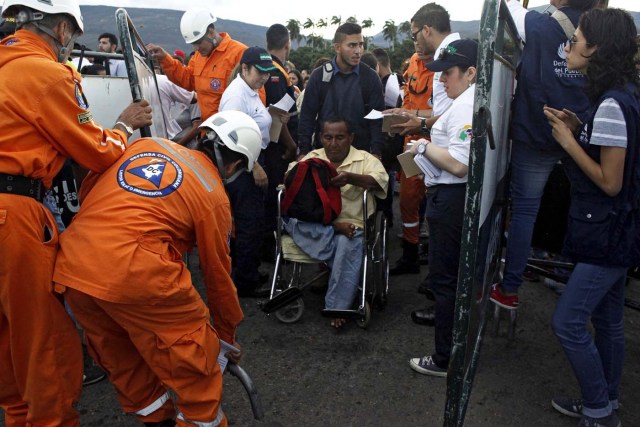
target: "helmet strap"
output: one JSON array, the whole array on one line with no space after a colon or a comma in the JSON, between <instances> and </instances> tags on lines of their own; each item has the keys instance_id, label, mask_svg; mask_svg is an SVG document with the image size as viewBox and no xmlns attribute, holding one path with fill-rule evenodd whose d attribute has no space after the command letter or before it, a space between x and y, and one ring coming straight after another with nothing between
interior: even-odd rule
<instances>
[{"instance_id":1,"label":"helmet strap","mask_svg":"<svg viewBox=\"0 0 640 427\"><path fill-rule=\"evenodd\" d=\"M230 184L236 180L240 174L244 172L243 168L239 168L229 176L227 176L226 166L221 158L223 158L219 148L222 144L217 135L214 144L215 158L215 162L218 169L224 185Z\"/></svg>"},{"instance_id":2,"label":"helmet strap","mask_svg":"<svg viewBox=\"0 0 640 427\"><path fill-rule=\"evenodd\" d=\"M82 34L78 29L73 33L68 43L64 45L58 41L58 37L53 31L53 30L37 22L43 19L45 15L40 12L36 12L26 9L22 9L16 16L16 24L18 28L22 27L25 24L29 23L36 27L40 31L48 35L53 39L57 49L57 61L60 63L65 63L69 52L71 51L76 39Z\"/></svg>"}]
</instances>

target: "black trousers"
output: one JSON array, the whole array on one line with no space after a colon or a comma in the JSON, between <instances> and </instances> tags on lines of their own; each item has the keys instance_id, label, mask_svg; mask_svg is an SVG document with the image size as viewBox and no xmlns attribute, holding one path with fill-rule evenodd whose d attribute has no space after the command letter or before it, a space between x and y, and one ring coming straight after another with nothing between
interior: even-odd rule
<instances>
[{"instance_id":1,"label":"black trousers","mask_svg":"<svg viewBox=\"0 0 640 427\"><path fill-rule=\"evenodd\" d=\"M249 290L257 286L259 278L260 250L264 226L264 193L255 183L252 173L244 170L232 183L225 185L229 196L235 228L235 239L232 245L232 262L233 266L232 277L237 288Z\"/></svg>"},{"instance_id":2,"label":"black trousers","mask_svg":"<svg viewBox=\"0 0 640 427\"><path fill-rule=\"evenodd\" d=\"M426 215L430 233L429 244L429 272L427 276L427 281L435 297L435 351L432 356L435 363L442 368L448 367L452 344L452 334L460 252L466 188L466 184L456 184L448 185L444 184L428 188L427 195Z\"/></svg>"}]
</instances>

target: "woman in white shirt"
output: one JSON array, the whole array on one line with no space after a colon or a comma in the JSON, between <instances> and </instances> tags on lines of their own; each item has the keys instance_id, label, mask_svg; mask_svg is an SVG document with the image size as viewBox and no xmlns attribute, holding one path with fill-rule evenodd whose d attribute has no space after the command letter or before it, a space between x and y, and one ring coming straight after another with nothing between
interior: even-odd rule
<instances>
[{"instance_id":1,"label":"woman in white shirt","mask_svg":"<svg viewBox=\"0 0 640 427\"><path fill-rule=\"evenodd\" d=\"M264 193L267 183L266 174L257 161L252 172L243 171L238 175L227 180L226 188L230 199L235 228L235 237L232 247L232 255L233 265L232 276L240 297L256 297L267 296L265 290L258 289L263 280L258 269L260 262L260 249L264 231ZM265 49L258 47L250 47L242 54L238 76L226 87L220 102L219 111L236 110L244 112L256 121L261 132L263 150L267 147L270 141L269 131L272 120L270 114L260 98L258 92L269 78L271 71L275 69L271 56Z\"/></svg>"},{"instance_id":2,"label":"woman in white shirt","mask_svg":"<svg viewBox=\"0 0 640 427\"><path fill-rule=\"evenodd\" d=\"M224 91L220 102L219 111L234 110L242 111L254 119L260 128L262 139L262 149L266 148L270 142L269 131L272 120L270 114L260 98L258 92L270 77L270 71L275 69L271 56L265 49L258 47L250 47L244 53L240 61L240 72Z\"/></svg>"},{"instance_id":3,"label":"woman in white shirt","mask_svg":"<svg viewBox=\"0 0 640 427\"><path fill-rule=\"evenodd\" d=\"M411 368L422 374L446 377L451 350L458 268L466 189L470 143L472 136L472 126L478 44L474 40L464 39L454 41L441 51L439 59L426 65L431 71L441 72L440 81L444 86L447 96L453 100L451 107L438 118L431 130L431 141L421 138L411 148L417 163L425 174L425 184L428 188L426 214L430 232L429 265L428 284L435 297L435 351L430 355L409 360Z\"/></svg>"}]
</instances>

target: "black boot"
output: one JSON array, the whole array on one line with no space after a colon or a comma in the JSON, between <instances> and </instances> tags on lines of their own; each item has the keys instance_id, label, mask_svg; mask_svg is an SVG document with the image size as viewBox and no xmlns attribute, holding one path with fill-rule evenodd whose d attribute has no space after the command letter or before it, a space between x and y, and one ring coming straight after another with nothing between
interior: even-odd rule
<instances>
[{"instance_id":1,"label":"black boot","mask_svg":"<svg viewBox=\"0 0 640 427\"><path fill-rule=\"evenodd\" d=\"M414 244L403 240L403 255L389 271L389 275L416 274L420 273L420 267L418 255L418 243Z\"/></svg>"},{"instance_id":2,"label":"black boot","mask_svg":"<svg viewBox=\"0 0 640 427\"><path fill-rule=\"evenodd\" d=\"M148 422L144 423L145 426L150 427L174 427L176 424L175 420L171 419L167 419L159 422Z\"/></svg>"}]
</instances>

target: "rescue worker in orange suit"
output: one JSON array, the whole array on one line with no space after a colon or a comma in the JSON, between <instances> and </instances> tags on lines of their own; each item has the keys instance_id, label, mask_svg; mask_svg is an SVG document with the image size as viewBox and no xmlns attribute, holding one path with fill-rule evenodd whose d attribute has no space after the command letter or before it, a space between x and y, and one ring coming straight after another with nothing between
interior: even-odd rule
<instances>
[{"instance_id":1,"label":"rescue worker in orange suit","mask_svg":"<svg viewBox=\"0 0 640 427\"><path fill-rule=\"evenodd\" d=\"M420 270L418 251L420 220L420 206L425 196L426 188L422 178L416 176L407 178L401 171L400 180L400 202L399 202L403 234L403 255L390 270L390 275L409 274L418 274ZM406 83L404 87L404 97L402 109L394 109L386 111L402 112L421 117L431 117L433 80L434 73L426 68L425 64L431 60L432 56L424 52L415 41L416 51L411 58L409 66L403 76ZM407 150L407 143L425 137L421 134L417 135L410 134L405 137L405 150Z\"/></svg>"},{"instance_id":2,"label":"rescue worker in orange suit","mask_svg":"<svg viewBox=\"0 0 640 427\"><path fill-rule=\"evenodd\" d=\"M196 150L190 150L168 140L145 138L128 147L122 159L98 177L87 177L81 190L82 207L70 226L61 236L61 249L57 259L54 277L55 287L66 288L67 301L85 331L89 352L105 371L116 390L121 407L149 426L226 426L227 422L220 406L222 391L222 373L217 362L221 339L236 346L236 328L243 316L230 272L229 241L231 229L230 204L222 182L245 170L250 170L260 153L261 134L254 120L240 111L224 111L212 116L200 126L205 132ZM206 290L208 309L192 283L190 273L181 255L195 246L196 240ZM110 262L87 262L87 254L102 254L101 258ZM227 353L230 360L238 362L241 352ZM175 403L171 400L169 389L178 397Z\"/></svg>"},{"instance_id":3,"label":"rescue worker in orange suit","mask_svg":"<svg viewBox=\"0 0 640 427\"><path fill-rule=\"evenodd\" d=\"M191 44L196 53L186 66L171 56L160 46L148 43L147 48L154 60L158 61L168 79L177 85L187 90L196 92L203 120L218 112L220 102L222 94L230 82L230 76L233 69L238 63L247 46L242 43L232 39L228 33L217 32L214 24L216 19L208 9L196 7L186 11L181 18L180 29L186 43ZM259 93L262 101L266 101L264 89L260 89Z\"/></svg>"},{"instance_id":4,"label":"rescue worker in orange suit","mask_svg":"<svg viewBox=\"0 0 640 427\"><path fill-rule=\"evenodd\" d=\"M83 358L78 332L51 284L58 243L57 227L51 213L40 201L69 156L86 169L101 172L105 170L123 154L127 140L126 128L136 128L151 124L151 109L146 102L129 105L120 115L114 130L106 130L94 123L80 84L81 75L65 63L75 40L84 31L78 0L56 0L52 2L33 0L4 0L2 17L15 18L18 32L0 41L0 224L0 407L4 410L5 426L78 426L78 414L73 405L80 398Z\"/></svg>"},{"instance_id":5,"label":"rescue worker in orange suit","mask_svg":"<svg viewBox=\"0 0 640 427\"><path fill-rule=\"evenodd\" d=\"M216 19L208 9L196 7L186 11L181 18L180 29L185 41L193 46L195 53L186 67L179 61L171 57L162 47L148 43L147 48L153 59L159 63L163 71L170 81L187 90L196 92L202 119L205 120L218 112L222 94L230 82L231 73L240 60L247 46L231 38L229 34L216 32L214 23ZM257 161L252 172L257 185L263 189L267 189L268 179L266 173ZM261 100L266 106L266 93L264 87L257 90Z\"/></svg>"}]
</instances>

